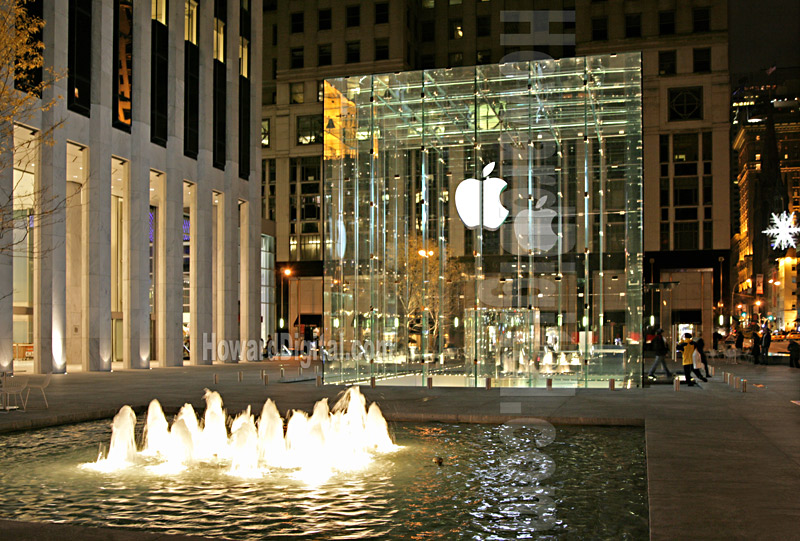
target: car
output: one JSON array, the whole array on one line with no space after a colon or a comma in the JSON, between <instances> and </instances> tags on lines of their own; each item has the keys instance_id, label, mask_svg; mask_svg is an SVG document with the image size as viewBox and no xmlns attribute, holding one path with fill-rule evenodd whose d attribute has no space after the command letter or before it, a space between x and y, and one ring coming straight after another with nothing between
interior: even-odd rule
<instances>
[{"instance_id":1,"label":"car","mask_svg":"<svg viewBox=\"0 0 800 541\"><path fill-rule=\"evenodd\" d=\"M796 331L791 331L786 335L786 339L789 340L800 340L800 332Z\"/></svg>"}]
</instances>

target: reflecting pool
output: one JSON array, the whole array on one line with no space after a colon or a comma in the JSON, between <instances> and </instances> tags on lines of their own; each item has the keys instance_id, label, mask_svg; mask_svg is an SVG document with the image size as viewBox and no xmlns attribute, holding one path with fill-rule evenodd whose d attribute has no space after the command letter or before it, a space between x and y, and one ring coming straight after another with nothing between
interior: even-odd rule
<instances>
[{"instance_id":1,"label":"reflecting pool","mask_svg":"<svg viewBox=\"0 0 800 541\"><path fill-rule=\"evenodd\" d=\"M363 538L584 539L588 538L643 539L649 536L644 434L640 428L585 427L557 427L550 443L542 448L538 432L525 428L513 430L491 425L426 424L389 424L392 437L399 448L395 452L376 455L366 468L339 472L318 482L293 475L293 469L275 468L259 479L233 476L226 466L199 462L176 473L163 474L159 470L127 469L106 473L83 469L79 465L96 460L100 445L107 445L112 431L110 421L97 422L0 436L0 480L5 518L34 521L47 521L241 539L257 539L279 537L341 539ZM144 422L140 414L136 437L140 442ZM323 463L332 459L321 454L313 458Z\"/></svg>"}]
</instances>

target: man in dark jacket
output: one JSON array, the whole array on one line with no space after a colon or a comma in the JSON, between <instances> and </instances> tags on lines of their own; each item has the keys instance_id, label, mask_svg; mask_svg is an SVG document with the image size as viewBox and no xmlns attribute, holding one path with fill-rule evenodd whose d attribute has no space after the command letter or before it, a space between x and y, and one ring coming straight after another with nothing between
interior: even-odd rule
<instances>
[{"instance_id":1,"label":"man in dark jacket","mask_svg":"<svg viewBox=\"0 0 800 541\"><path fill-rule=\"evenodd\" d=\"M788 346L789 357L790 367L796 368L800 368L800 344L793 340L790 340Z\"/></svg>"},{"instance_id":2,"label":"man in dark jacket","mask_svg":"<svg viewBox=\"0 0 800 541\"><path fill-rule=\"evenodd\" d=\"M762 334L761 347L762 356L760 357L764 364L768 364L769 358L769 350L771 342L771 333L770 329L766 326L764 326Z\"/></svg>"},{"instance_id":3,"label":"man in dark jacket","mask_svg":"<svg viewBox=\"0 0 800 541\"><path fill-rule=\"evenodd\" d=\"M668 351L663 335L663 330L659 328L651 342L655 355L655 359L648 373L648 379L656 380L655 373L660 363L662 365L666 374L667 378L671 378L672 376L665 361L665 357Z\"/></svg>"},{"instance_id":4,"label":"man in dark jacket","mask_svg":"<svg viewBox=\"0 0 800 541\"><path fill-rule=\"evenodd\" d=\"M753 331L752 345L750 351L753 358L754 364L760 364L761 348L761 339L757 331Z\"/></svg>"}]
</instances>

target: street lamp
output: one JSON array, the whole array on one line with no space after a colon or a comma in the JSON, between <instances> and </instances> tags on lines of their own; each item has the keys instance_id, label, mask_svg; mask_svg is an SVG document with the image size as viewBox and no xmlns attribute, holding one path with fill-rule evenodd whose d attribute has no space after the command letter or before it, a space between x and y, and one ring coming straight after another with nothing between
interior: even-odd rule
<instances>
[{"instance_id":1,"label":"street lamp","mask_svg":"<svg viewBox=\"0 0 800 541\"><path fill-rule=\"evenodd\" d=\"M279 323L279 327L283 329L285 322L284 316L286 316L284 309L283 299L284 297L284 276L288 277L291 276L292 272L291 268L285 266L280 276L280 305L281 317Z\"/></svg>"}]
</instances>

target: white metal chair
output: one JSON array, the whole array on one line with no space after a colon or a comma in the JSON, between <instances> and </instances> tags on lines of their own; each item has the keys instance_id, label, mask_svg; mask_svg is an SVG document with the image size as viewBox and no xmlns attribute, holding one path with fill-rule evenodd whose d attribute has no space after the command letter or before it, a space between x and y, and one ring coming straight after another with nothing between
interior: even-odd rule
<instances>
[{"instance_id":1,"label":"white metal chair","mask_svg":"<svg viewBox=\"0 0 800 541\"><path fill-rule=\"evenodd\" d=\"M23 406L25 410L26 409L31 389L39 389L42 393L46 408L49 409L49 405L46 397L45 390L48 386L52 377L52 373L47 373L44 379L39 383L29 383L27 386L27 392Z\"/></svg>"},{"instance_id":2,"label":"white metal chair","mask_svg":"<svg viewBox=\"0 0 800 541\"><path fill-rule=\"evenodd\" d=\"M27 387L27 380L19 377L10 379L7 378L2 388L2 392L4 400L4 406L7 411L9 408L10 397L14 396L14 405L18 408L21 401L23 411L25 411L25 400L22 394ZM17 400L17 395L19 398L19 403Z\"/></svg>"}]
</instances>

